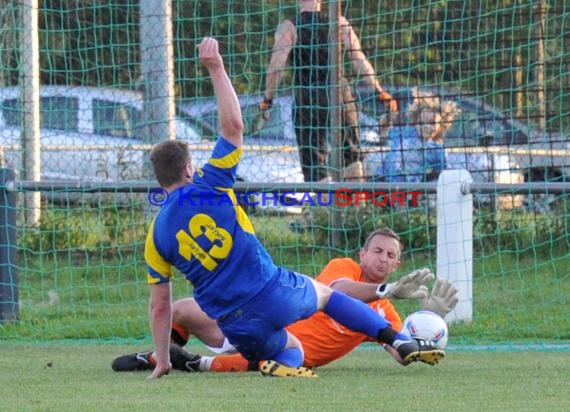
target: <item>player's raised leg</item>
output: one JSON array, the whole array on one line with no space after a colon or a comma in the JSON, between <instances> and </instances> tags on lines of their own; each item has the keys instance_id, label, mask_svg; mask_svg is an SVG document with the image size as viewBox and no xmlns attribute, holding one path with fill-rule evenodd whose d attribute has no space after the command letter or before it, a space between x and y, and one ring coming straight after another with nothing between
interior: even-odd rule
<instances>
[{"instance_id":1,"label":"player's raised leg","mask_svg":"<svg viewBox=\"0 0 570 412\"><path fill-rule=\"evenodd\" d=\"M319 308L336 321L348 328L366 335L391 346L399 353L405 365L413 362L420 361L434 365L445 356L445 352L428 342L411 338L394 330L386 320L364 303L318 282L313 281L318 298Z\"/></svg>"}]
</instances>

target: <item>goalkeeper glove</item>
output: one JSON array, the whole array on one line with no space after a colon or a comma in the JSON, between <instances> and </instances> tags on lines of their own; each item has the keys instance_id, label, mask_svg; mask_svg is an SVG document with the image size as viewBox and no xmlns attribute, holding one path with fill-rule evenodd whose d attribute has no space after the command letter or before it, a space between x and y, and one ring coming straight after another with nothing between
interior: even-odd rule
<instances>
[{"instance_id":1,"label":"goalkeeper glove","mask_svg":"<svg viewBox=\"0 0 570 412\"><path fill-rule=\"evenodd\" d=\"M259 106L260 113L260 117L265 121L269 120L269 111L272 107L273 103L273 99L269 99L264 96L263 100L262 101Z\"/></svg>"},{"instance_id":2,"label":"goalkeeper glove","mask_svg":"<svg viewBox=\"0 0 570 412\"><path fill-rule=\"evenodd\" d=\"M414 271L404 276L397 281L392 283L382 284L378 286L376 293L377 297L383 299L387 298L404 299L426 299L428 295L428 290L426 284L434 279L435 275L428 268L418 270Z\"/></svg>"},{"instance_id":3,"label":"goalkeeper glove","mask_svg":"<svg viewBox=\"0 0 570 412\"><path fill-rule=\"evenodd\" d=\"M391 95L387 92L383 91L378 93L377 97L380 102L384 102L384 103L390 110L390 112L397 112L398 110L398 104L397 100L393 99Z\"/></svg>"},{"instance_id":4,"label":"goalkeeper glove","mask_svg":"<svg viewBox=\"0 0 570 412\"><path fill-rule=\"evenodd\" d=\"M450 282L441 278L437 278L435 282L430 297L424 300L422 309L436 313L443 318L455 307L459 300L458 296L459 290Z\"/></svg>"}]
</instances>

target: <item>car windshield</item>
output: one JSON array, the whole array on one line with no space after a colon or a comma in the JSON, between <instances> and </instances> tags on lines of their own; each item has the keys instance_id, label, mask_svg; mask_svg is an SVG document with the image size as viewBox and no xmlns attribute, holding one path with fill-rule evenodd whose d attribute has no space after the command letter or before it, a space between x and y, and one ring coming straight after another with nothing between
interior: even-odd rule
<instances>
[{"instance_id":1,"label":"car windshield","mask_svg":"<svg viewBox=\"0 0 570 412\"><path fill-rule=\"evenodd\" d=\"M244 126L246 133L246 138L254 139L283 141L284 144L292 143L284 140L293 141L294 136L287 136L288 127L286 122L291 122L291 108L277 103L268 112L268 116L267 120L263 120L260 116L259 103L252 103L242 107L242 114L244 121Z\"/></svg>"},{"instance_id":2,"label":"car windshield","mask_svg":"<svg viewBox=\"0 0 570 412\"><path fill-rule=\"evenodd\" d=\"M524 131L522 125L517 127L517 122L512 121L501 112L485 105L480 101L468 98L457 98L457 94L449 94L449 99L455 101L459 104L461 111L445 134L444 139L446 147L466 147L500 145L528 144L528 135ZM358 89L358 96L361 107L361 112L372 119L380 119L387 109L384 103L377 100L373 92L367 89ZM410 103L412 98L411 89L407 88L392 90L392 95L398 98L400 107L407 107ZM370 123L365 117L365 125ZM443 95L442 100L448 99Z\"/></svg>"},{"instance_id":3,"label":"car windshield","mask_svg":"<svg viewBox=\"0 0 570 412\"><path fill-rule=\"evenodd\" d=\"M267 119L260 119L259 105L262 99L261 95L242 95L240 99L244 128L244 136L247 142L254 144L263 144L264 140L288 145L295 144L296 141L292 118L293 102L292 96L288 95L279 96L274 99L272 107L267 112ZM208 100L191 102L182 106L184 111L193 114L202 126L216 130L218 126L218 115L215 102ZM378 144L379 138L377 118L361 110L359 114L359 122L362 141L371 144Z\"/></svg>"},{"instance_id":4,"label":"car windshield","mask_svg":"<svg viewBox=\"0 0 570 412\"><path fill-rule=\"evenodd\" d=\"M497 111L485 108L482 103L478 103L470 100L457 100L461 108L461 113L454 121L445 135L446 146L460 147L461 146L498 146L520 144L524 144L528 143L528 136L526 135L502 114Z\"/></svg>"},{"instance_id":5,"label":"car windshield","mask_svg":"<svg viewBox=\"0 0 570 412\"><path fill-rule=\"evenodd\" d=\"M60 96L48 96L40 98L40 128L60 130L75 132L78 130L78 118L77 113L79 105L77 98ZM22 117L22 112L20 99L6 99L1 104L2 113L6 126L15 127L21 127Z\"/></svg>"},{"instance_id":6,"label":"car windshield","mask_svg":"<svg viewBox=\"0 0 570 412\"><path fill-rule=\"evenodd\" d=\"M93 129L96 134L109 135L115 137L119 137L130 138L137 137L142 135L142 130L141 113L131 106L116 102L107 100L93 99Z\"/></svg>"}]
</instances>

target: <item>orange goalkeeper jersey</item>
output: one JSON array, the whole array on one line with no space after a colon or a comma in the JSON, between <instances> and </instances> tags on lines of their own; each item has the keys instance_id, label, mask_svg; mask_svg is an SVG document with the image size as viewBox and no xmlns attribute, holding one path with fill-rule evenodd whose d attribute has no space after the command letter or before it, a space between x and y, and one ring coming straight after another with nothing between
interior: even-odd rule
<instances>
[{"instance_id":1,"label":"orange goalkeeper jersey","mask_svg":"<svg viewBox=\"0 0 570 412\"><path fill-rule=\"evenodd\" d=\"M374 340L363 334L352 331L337 323L323 312L319 311L309 318L297 322L286 328L302 342L305 354L304 367L316 367L325 365L343 356L357 347L360 343ZM360 265L350 258L339 258L331 260L323 270L315 279L320 282L330 286L338 280L364 281ZM387 319L395 330L400 330L402 322L399 315L390 301L386 299L380 299L367 304Z\"/></svg>"}]
</instances>

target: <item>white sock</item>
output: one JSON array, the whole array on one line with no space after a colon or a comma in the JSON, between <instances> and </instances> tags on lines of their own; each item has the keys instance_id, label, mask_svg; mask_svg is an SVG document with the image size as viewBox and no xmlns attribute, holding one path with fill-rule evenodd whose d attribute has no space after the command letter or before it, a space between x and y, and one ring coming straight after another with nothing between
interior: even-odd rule
<instances>
[{"instance_id":1,"label":"white sock","mask_svg":"<svg viewBox=\"0 0 570 412\"><path fill-rule=\"evenodd\" d=\"M401 344L406 343L410 343L412 339L406 340L395 339L391 346L395 349L397 349Z\"/></svg>"},{"instance_id":2,"label":"white sock","mask_svg":"<svg viewBox=\"0 0 570 412\"><path fill-rule=\"evenodd\" d=\"M199 370L202 371L209 371L211 367L214 357L210 356L201 356L199 364Z\"/></svg>"}]
</instances>

